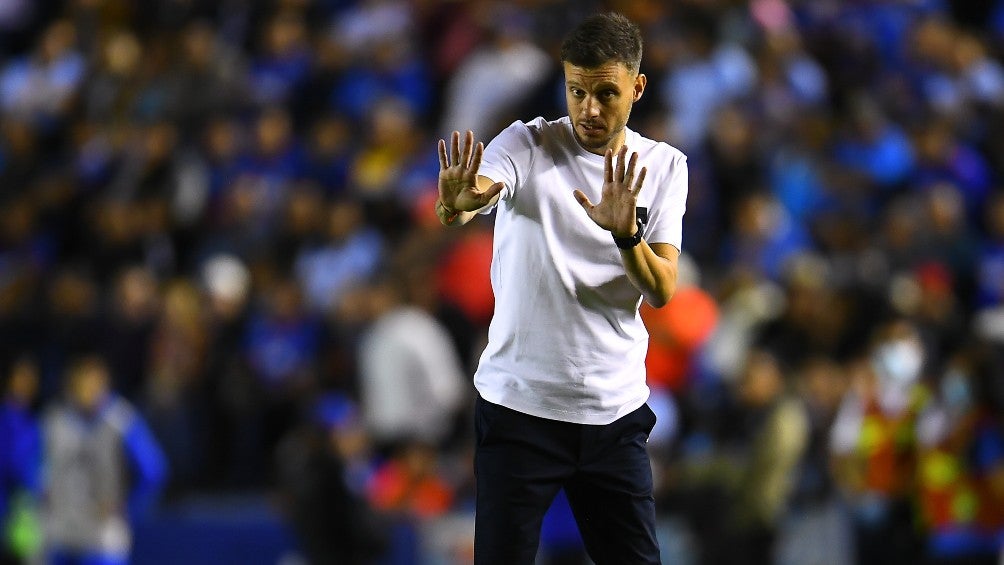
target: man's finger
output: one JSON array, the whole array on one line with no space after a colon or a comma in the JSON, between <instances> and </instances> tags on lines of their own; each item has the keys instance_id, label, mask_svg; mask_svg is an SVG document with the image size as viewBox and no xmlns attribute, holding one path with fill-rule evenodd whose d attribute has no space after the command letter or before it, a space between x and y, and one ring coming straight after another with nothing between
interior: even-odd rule
<instances>
[{"instance_id":1,"label":"man's finger","mask_svg":"<svg viewBox=\"0 0 1004 565\"><path fill-rule=\"evenodd\" d=\"M460 163L462 167L466 168L470 166L471 157L474 144L474 136L472 130L467 130L462 151L462 159Z\"/></svg>"},{"instance_id":2,"label":"man's finger","mask_svg":"<svg viewBox=\"0 0 1004 565\"><path fill-rule=\"evenodd\" d=\"M505 186L503 182L497 182L492 185L483 193L482 197L482 201L483 205L487 204L494 198L503 190Z\"/></svg>"},{"instance_id":3,"label":"man's finger","mask_svg":"<svg viewBox=\"0 0 1004 565\"><path fill-rule=\"evenodd\" d=\"M472 174L476 174L481 164L484 148L483 143L479 142L475 147L473 153L472 161L470 167L470 171Z\"/></svg>"},{"instance_id":4,"label":"man's finger","mask_svg":"<svg viewBox=\"0 0 1004 565\"><path fill-rule=\"evenodd\" d=\"M441 171L446 169L449 167L445 140L440 139L438 143L438 152Z\"/></svg>"},{"instance_id":5,"label":"man's finger","mask_svg":"<svg viewBox=\"0 0 1004 565\"><path fill-rule=\"evenodd\" d=\"M647 171L647 167L642 167L639 173L637 180L635 184L634 193L637 196L641 189L643 185Z\"/></svg>"},{"instance_id":6,"label":"man's finger","mask_svg":"<svg viewBox=\"0 0 1004 565\"><path fill-rule=\"evenodd\" d=\"M627 148L625 144L618 152L616 166L614 173L614 178L615 182L623 182L625 171L626 152Z\"/></svg>"},{"instance_id":7,"label":"man's finger","mask_svg":"<svg viewBox=\"0 0 1004 565\"><path fill-rule=\"evenodd\" d=\"M451 141L450 164L455 165L459 164L460 160L459 139L459 131L454 131L451 136Z\"/></svg>"},{"instance_id":8,"label":"man's finger","mask_svg":"<svg viewBox=\"0 0 1004 565\"><path fill-rule=\"evenodd\" d=\"M607 184L613 182L613 165L612 163L613 153L611 149L607 149L604 156L604 182Z\"/></svg>"},{"instance_id":9,"label":"man's finger","mask_svg":"<svg viewBox=\"0 0 1004 565\"><path fill-rule=\"evenodd\" d=\"M635 177L635 170L638 158L637 152L634 152L630 157L624 179L625 190L631 191L633 182Z\"/></svg>"},{"instance_id":10,"label":"man's finger","mask_svg":"<svg viewBox=\"0 0 1004 565\"><path fill-rule=\"evenodd\" d=\"M573 191L573 195L578 202L587 212L593 209L594 205L584 193L580 190L577 189Z\"/></svg>"}]
</instances>

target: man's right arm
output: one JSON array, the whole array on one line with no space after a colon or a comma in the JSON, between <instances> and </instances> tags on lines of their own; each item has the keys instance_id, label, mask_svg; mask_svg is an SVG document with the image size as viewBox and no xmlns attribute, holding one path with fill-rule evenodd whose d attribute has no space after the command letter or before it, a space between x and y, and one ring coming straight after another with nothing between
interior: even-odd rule
<instances>
[{"instance_id":1,"label":"man's right arm","mask_svg":"<svg viewBox=\"0 0 1004 565\"><path fill-rule=\"evenodd\" d=\"M441 223L446 226L460 226L465 224L472 220L478 213L497 204L501 194L496 194L486 205L479 209L474 211L452 211L445 206L440 199L437 199L435 211ZM479 190L484 191L488 191L495 183L491 178L479 175L477 178L477 185Z\"/></svg>"},{"instance_id":2,"label":"man's right arm","mask_svg":"<svg viewBox=\"0 0 1004 565\"><path fill-rule=\"evenodd\" d=\"M484 149L483 143L474 144L473 132L467 131L462 149L460 145L460 134L456 131L452 134L448 149L446 140L439 140L439 153L440 169L438 181L439 198L436 203L436 213L443 225L464 225L479 211L496 203L504 186L502 182L494 182L489 178L477 175Z\"/></svg>"}]
</instances>

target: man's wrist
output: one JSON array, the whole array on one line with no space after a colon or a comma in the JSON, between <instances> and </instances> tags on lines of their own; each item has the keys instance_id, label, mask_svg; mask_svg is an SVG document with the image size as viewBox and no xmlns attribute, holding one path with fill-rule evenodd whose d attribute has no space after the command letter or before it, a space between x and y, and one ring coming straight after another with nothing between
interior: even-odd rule
<instances>
[{"instance_id":1,"label":"man's wrist","mask_svg":"<svg viewBox=\"0 0 1004 565\"><path fill-rule=\"evenodd\" d=\"M437 199L438 203L446 213L453 215L455 215L459 213L459 211L453 209L448 206L440 199Z\"/></svg>"},{"instance_id":2,"label":"man's wrist","mask_svg":"<svg viewBox=\"0 0 1004 565\"><path fill-rule=\"evenodd\" d=\"M454 210L446 206L441 199L437 199L436 204L436 211L437 215L444 224L449 225L455 221L459 215L459 211Z\"/></svg>"},{"instance_id":3,"label":"man's wrist","mask_svg":"<svg viewBox=\"0 0 1004 565\"><path fill-rule=\"evenodd\" d=\"M640 244L642 239L642 229L643 225L640 218L636 218L636 223L635 230L633 234L629 236L618 236L612 232L610 232L616 245L619 249L630 249Z\"/></svg>"}]
</instances>

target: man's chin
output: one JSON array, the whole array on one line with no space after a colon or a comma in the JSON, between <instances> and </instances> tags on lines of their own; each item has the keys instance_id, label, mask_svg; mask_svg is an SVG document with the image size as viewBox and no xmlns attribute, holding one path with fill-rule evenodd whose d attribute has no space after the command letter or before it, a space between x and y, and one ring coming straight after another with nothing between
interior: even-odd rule
<instances>
[{"instance_id":1,"label":"man's chin","mask_svg":"<svg viewBox=\"0 0 1004 565\"><path fill-rule=\"evenodd\" d=\"M605 147L609 144L610 138L604 135L592 136L584 136L577 131L575 131L575 137L580 146L588 150L592 150L601 149Z\"/></svg>"}]
</instances>

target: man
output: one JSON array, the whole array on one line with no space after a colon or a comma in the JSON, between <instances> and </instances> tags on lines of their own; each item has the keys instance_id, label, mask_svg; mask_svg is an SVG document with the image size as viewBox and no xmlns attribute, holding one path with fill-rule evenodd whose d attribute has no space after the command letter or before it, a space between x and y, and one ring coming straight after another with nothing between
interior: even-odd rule
<instances>
[{"instance_id":1,"label":"man","mask_svg":"<svg viewBox=\"0 0 1004 565\"><path fill-rule=\"evenodd\" d=\"M533 563L543 516L558 491L564 487L590 556L597 564L659 563L651 471L645 442L656 418L648 407L644 365L648 336L638 312L642 298L659 308L674 295L687 186L686 157L676 149L645 138L626 127L632 105L643 95L647 78L639 72L642 44L639 28L619 14L603 14L588 18L567 36L561 48L569 116L553 121L514 122L485 148L468 130L462 149L459 132L439 142L440 170L437 214L445 225L463 225L478 213L497 209L491 277L497 304L486 347L476 372L477 500L475 551L477 563Z\"/></svg>"},{"instance_id":2,"label":"man","mask_svg":"<svg viewBox=\"0 0 1004 565\"><path fill-rule=\"evenodd\" d=\"M33 562L40 548L41 538L37 517L37 503L40 492L41 464L41 444L39 426L32 409L39 387L39 368L35 360L29 356L20 356L0 376L0 457L0 564L5 565Z\"/></svg>"},{"instance_id":3,"label":"man","mask_svg":"<svg viewBox=\"0 0 1004 565\"><path fill-rule=\"evenodd\" d=\"M77 358L68 369L65 400L47 410L44 420L45 507L44 512L49 561L55 565L97 564L115 565L128 563L131 544L130 521L139 517L151 504L166 476L166 465L164 455L143 419L133 406L110 390L111 379L106 361L100 356L88 354Z\"/></svg>"}]
</instances>

